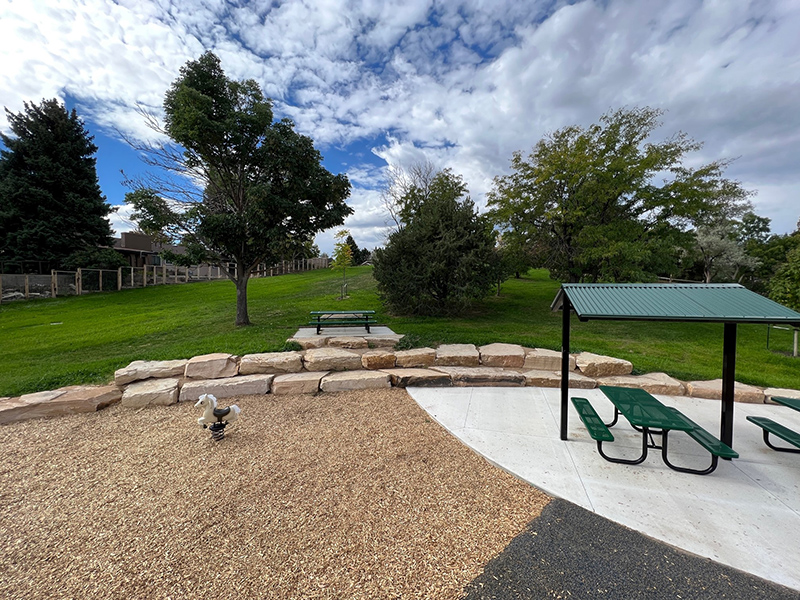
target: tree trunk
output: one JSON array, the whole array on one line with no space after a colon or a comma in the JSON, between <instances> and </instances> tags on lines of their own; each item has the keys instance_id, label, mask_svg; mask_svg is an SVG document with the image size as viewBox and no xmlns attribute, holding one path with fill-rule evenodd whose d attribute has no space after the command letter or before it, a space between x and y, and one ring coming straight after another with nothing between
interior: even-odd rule
<instances>
[{"instance_id":1,"label":"tree trunk","mask_svg":"<svg viewBox=\"0 0 800 600\"><path fill-rule=\"evenodd\" d=\"M251 324L249 318L247 300L247 287L249 280L249 275L240 264L238 269L238 275L235 282L236 288L236 326L246 326Z\"/></svg>"}]
</instances>

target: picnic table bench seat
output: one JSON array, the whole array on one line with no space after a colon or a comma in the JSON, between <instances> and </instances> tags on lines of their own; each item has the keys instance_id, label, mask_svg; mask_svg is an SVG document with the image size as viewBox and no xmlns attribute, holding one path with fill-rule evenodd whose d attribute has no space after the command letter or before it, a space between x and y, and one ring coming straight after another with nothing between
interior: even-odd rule
<instances>
[{"instance_id":1,"label":"picnic table bench seat","mask_svg":"<svg viewBox=\"0 0 800 600\"><path fill-rule=\"evenodd\" d=\"M794 453L800 453L800 434L766 417L748 416L745 418L759 427L763 429L763 440L768 447L776 451ZM770 433L780 438L798 448L798 449L778 447L772 444L769 439Z\"/></svg>"},{"instance_id":2,"label":"picnic table bench seat","mask_svg":"<svg viewBox=\"0 0 800 600\"><path fill-rule=\"evenodd\" d=\"M730 459L739 457L739 454L689 418L674 407L665 407L670 411L680 418L692 425L692 429L686 430L685 433L693 439L711 454L711 464L707 469L701 470L680 467L670 463L667 455L668 435L663 438L662 454L664 462L671 468L676 471L697 474L708 474L712 472L716 469L719 458L725 458Z\"/></svg>"}]
</instances>

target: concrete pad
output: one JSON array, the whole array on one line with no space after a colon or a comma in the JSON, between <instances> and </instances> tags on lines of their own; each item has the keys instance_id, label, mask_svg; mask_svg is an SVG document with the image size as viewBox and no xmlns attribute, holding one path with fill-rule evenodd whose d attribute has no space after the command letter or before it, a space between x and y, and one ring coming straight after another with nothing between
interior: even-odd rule
<instances>
[{"instance_id":1,"label":"concrete pad","mask_svg":"<svg viewBox=\"0 0 800 600\"><path fill-rule=\"evenodd\" d=\"M716 379L707 381L688 381L686 385L687 395L694 397L720 400L722 396L722 379ZM765 395L763 389L758 387L748 385L735 382L734 389L734 402L761 404L765 402Z\"/></svg>"},{"instance_id":2,"label":"concrete pad","mask_svg":"<svg viewBox=\"0 0 800 600\"><path fill-rule=\"evenodd\" d=\"M525 361L525 351L523 347L519 345L502 343L494 343L479 347L480 359L481 364L488 367L521 368Z\"/></svg>"},{"instance_id":3,"label":"concrete pad","mask_svg":"<svg viewBox=\"0 0 800 600\"><path fill-rule=\"evenodd\" d=\"M302 339L322 339L332 337L343 337L354 336L363 337L367 339L376 338L382 338L395 336L402 338L388 327L384 326L371 326L368 333L364 327L324 327L320 334L316 334L316 327L303 327L299 328L292 338L298 342Z\"/></svg>"},{"instance_id":4,"label":"concrete pad","mask_svg":"<svg viewBox=\"0 0 800 600\"><path fill-rule=\"evenodd\" d=\"M187 382L181 387L179 398L181 402L196 402L203 394L211 394L219 400L242 395L261 395L269 393L274 374L253 374L221 379L213 379Z\"/></svg>"},{"instance_id":5,"label":"concrete pad","mask_svg":"<svg viewBox=\"0 0 800 600\"><path fill-rule=\"evenodd\" d=\"M319 392L321 379L328 374L328 371L318 371L316 372L305 372L280 375L276 376L272 383L272 393L276 395L309 394L315 394Z\"/></svg>"},{"instance_id":6,"label":"concrete pad","mask_svg":"<svg viewBox=\"0 0 800 600\"><path fill-rule=\"evenodd\" d=\"M449 374L429 369L411 368L395 368L393 369L383 369L382 371L389 374L393 386L398 387L407 387L411 386L420 387L448 387L452 385L452 381Z\"/></svg>"},{"instance_id":7,"label":"concrete pad","mask_svg":"<svg viewBox=\"0 0 800 600\"><path fill-rule=\"evenodd\" d=\"M552 495L559 496L624 525L672 545L800 591L800 546L789 541L800 537L800 462L795 455L775 452L764 446L759 428L746 421L748 414L770 417L800 432L800 412L773 405L736 404L734 415L734 447L741 457L732 461L721 461L715 473L704 477L672 471L663 464L659 451L651 450L643 464L633 466L610 463L602 459L571 404L569 404L569 440L560 441L560 391L553 388L446 388L437 390L409 387L408 392L424 410L462 441L494 463ZM719 430L721 406L718 400L658 395L659 400L676 408L713 433ZM674 431L670 436L670 456L675 463L696 468L710 463L710 456L687 435ZM635 456L641 446L641 436L622 418L613 429L615 441L603 447L612 456ZM571 390L571 394L587 397L604 420L610 420L614 407L599 390Z\"/></svg>"},{"instance_id":8,"label":"concrete pad","mask_svg":"<svg viewBox=\"0 0 800 600\"><path fill-rule=\"evenodd\" d=\"M378 371L347 371L349 372L333 373L322 378L320 385L320 389L325 392L333 392L366 389L387 388L391 387L390 377L389 374Z\"/></svg>"},{"instance_id":9,"label":"concrete pad","mask_svg":"<svg viewBox=\"0 0 800 600\"><path fill-rule=\"evenodd\" d=\"M479 367L480 355L477 348L471 344L450 344L439 346L436 350L435 366Z\"/></svg>"},{"instance_id":10,"label":"concrete pad","mask_svg":"<svg viewBox=\"0 0 800 600\"><path fill-rule=\"evenodd\" d=\"M454 385L459 386L525 386L525 376L518 372L489 367L477 367L473 368L461 367L446 367L436 366L431 369L448 374L452 380Z\"/></svg>"},{"instance_id":11,"label":"concrete pad","mask_svg":"<svg viewBox=\"0 0 800 600\"><path fill-rule=\"evenodd\" d=\"M239 375L262 374L278 374L300 372L303 368L302 356L301 352L292 351L288 352L276 352L252 354L245 355L241 358L239 366Z\"/></svg>"}]
</instances>

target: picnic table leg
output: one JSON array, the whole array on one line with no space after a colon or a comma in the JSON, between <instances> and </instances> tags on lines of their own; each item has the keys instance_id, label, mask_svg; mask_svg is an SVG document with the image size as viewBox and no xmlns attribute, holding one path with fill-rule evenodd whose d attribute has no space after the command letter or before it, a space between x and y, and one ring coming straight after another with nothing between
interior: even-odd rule
<instances>
[{"instance_id":1,"label":"picnic table leg","mask_svg":"<svg viewBox=\"0 0 800 600\"><path fill-rule=\"evenodd\" d=\"M635 459L626 459L609 457L608 455L603 452L602 445L602 440L598 440L597 443L598 451L603 458L608 461L621 464L636 465L642 463L647 457L649 445L648 444L648 435L645 427L645 432L642 437L643 441L642 448L642 452L641 456Z\"/></svg>"}]
</instances>

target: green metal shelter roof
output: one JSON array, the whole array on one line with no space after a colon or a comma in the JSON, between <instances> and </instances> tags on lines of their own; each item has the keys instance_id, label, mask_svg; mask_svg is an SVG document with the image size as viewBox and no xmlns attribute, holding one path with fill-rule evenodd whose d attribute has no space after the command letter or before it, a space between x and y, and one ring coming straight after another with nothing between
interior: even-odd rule
<instances>
[{"instance_id":1,"label":"green metal shelter roof","mask_svg":"<svg viewBox=\"0 0 800 600\"><path fill-rule=\"evenodd\" d=\"M784 323L800 327L800 313L794 311L747 289L739 284L591 284L565 283L561 288L551 306L552 310L560 310L565 293L579 319L689 321L751 323Z\"/></svg>"}]
</instances>

